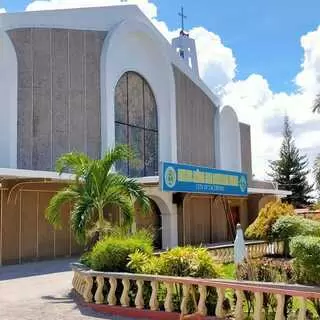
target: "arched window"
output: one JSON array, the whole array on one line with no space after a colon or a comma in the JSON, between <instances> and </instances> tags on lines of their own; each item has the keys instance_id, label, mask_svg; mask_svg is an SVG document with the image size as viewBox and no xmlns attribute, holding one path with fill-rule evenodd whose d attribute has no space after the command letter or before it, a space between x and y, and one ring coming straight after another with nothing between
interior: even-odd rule
<instances>
[{"instance_id":1,"label":"arched window","mask_svg":"<svg viewBox=\"0 0 320 320\"><path fill-rule=\"evenodd\" d=\"M157 107L153 93L149 85L144 78L134 72L126 72L120 79L117 84L115 91L115 140L116 144L127 144L132 148L136 156L134 160L130 161L126 161L118 164L116 169L126 175L134 177L151 176L158 175L158 134Z\"/></svg>"}]
</instances>

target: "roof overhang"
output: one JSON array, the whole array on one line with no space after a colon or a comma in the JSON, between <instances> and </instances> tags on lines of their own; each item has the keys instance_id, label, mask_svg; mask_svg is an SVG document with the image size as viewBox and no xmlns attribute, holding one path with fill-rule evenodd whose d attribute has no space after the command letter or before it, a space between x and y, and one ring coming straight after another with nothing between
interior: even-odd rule
<instances>
[{"instance_id":1,"label":"roof overhang","mask_svg":"<svg viewBox=\"0 0 320 320\"><path fill-rule=\"evenodd\" d=\"M65 173L59 174L53 171L44 171L32 170L18 169L4 168L0 168L0 180L21 179L39 179L56 181L65 182L72 181L75 177L71 174ZM274 189L256 188L252 188L248 187L248 194L252 194L275 195L281 197L285 197L293 193L290 191ZM159 184L159 176L151 176L147 177L136 178L139 183L150 185L155 185Z\"/></svg>"},{"instance_id":2,"label":"roof overhang","mask_svg":"<svg viewBox=\"0 0 320 320\"><path fill-rule=\"evenodd\" d=\"M285 197L291 195L292 193L291 191L275 189L256 188L250 188L249 186L248 190L248 194L256 194L271 195L275 195L281 197Z\"/></svg>"},{"instance_id":3,"label":"roof overhang","mask_svg":"<svg viewBox=\"0 0 320 320\"><path fill-rule=\"evenodd\" d=\"M0 168L0 180L22 179L41 179L45 180L64 181L70 181L74 178L72 174L62 173L60 176L57 172L49 171L28 170L22 169Z\"/></svg>"}]
</instances>

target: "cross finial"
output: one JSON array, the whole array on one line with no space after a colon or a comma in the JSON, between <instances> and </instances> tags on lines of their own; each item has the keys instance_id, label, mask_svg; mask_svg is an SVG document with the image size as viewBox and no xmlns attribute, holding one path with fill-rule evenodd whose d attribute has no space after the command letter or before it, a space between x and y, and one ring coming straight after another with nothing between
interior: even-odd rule
<instances>
[{"instance_id":1,"label":"cross finial","mask_svg":"<svg viewBox=\"0 0 320 320\"><path fill-rule=\"evenodd\" d=\"M177 14L180 16L181 16L181 31L184 31L184 19L185 19L188 17L184 15L184 9L182 5L181 10L182 11Z\"/></svg>"}]
</instances>

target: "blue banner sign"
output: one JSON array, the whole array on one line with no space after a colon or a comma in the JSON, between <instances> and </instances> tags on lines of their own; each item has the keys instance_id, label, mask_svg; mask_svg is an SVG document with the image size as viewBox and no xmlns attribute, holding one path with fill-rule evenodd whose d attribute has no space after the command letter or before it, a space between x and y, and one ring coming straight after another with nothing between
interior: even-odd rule
<instances>
[{"instance_id":1,"label":"blue banner sign","mask_svg":"<svg viewBox=\"0 0 320 320\"><path fill-rule=\"evenodd\" d=\"M197 193L239 196L247 196L247 175L244 173L221 170L192 165L163 162L161 166L161 191L169 192Z\"/></svg>"}]
</instances>

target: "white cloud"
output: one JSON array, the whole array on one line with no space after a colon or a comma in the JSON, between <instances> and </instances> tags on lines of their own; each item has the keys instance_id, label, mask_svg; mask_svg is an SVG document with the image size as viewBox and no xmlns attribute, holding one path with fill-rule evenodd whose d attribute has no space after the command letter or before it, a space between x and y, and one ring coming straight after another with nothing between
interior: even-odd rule
<instances>
[{"instance_id":1,"label":"white cloud","mask_svg":"<svg viewBox=\"0 0 320 320\"><path fill-rule=\"evenodd\" d=\"M304 57L302 65L301 63L302 70L298 74L295 79L296 83L301 89L304 92L310 92L311 94L315 94L318 92L320 85L320 26L314 31L312 31L306 34L301 37L301 45L304 50Z\"/></svg>"},{"instance_id":2,"label":"white cloud","mask_svg":"<svg viewBox=\"0 0 320 320\"><path fill-rule=\"evenodd\" d=\"M236 110L241 121L251 124L252 136L253 170L257 177L265 178L269 160L277 158L281 142L283 115L287 114L293 123L301 125L306 129L305 133L296 137L297 145L305 150L312 150L315 154L317 146L320 152L320 145L319 132L308 128L308 123L315 119L320 119L320 115L311 114L311 108L314 96L320 88L320 26L315 30L310 32L301 37L301 45L304 51L304 56L301 65L301 70L296 76L294 80L297 86L297 91L289 94L284 92L275 93L271 91L268 81L260 74L251 74L246 80L236 81L236 72L237 68L236 59L231 48L226 47L219 36L201 27L196 27L190 30L190 36L196 40L200 75L211 89L220 97L222 103L232 105ZM123 4L137 4L146 15L158 29L169 41L178 34L178 30L169 30L165 22L158 20L156 6L148 0L129 0L124 3L119 0L57 0L41 1L37 0L29 4L26 10L41 10L96 6L103 6Z\"/></svg>"},{"instance_id":3,"label":"white cloud","mask_svg":"<svg viewBox=\"0 0 320 320\"><path fill-rule=\"evenodd\" d=\"M195 39L198 53L199 69L200 75L213 91L220 93L221 89L231 81L235 77L236 69L236 60L231 49L224 46L219 36L209 31L202 27L197 27L190 30L190 36Z\"/></svg>"},{"instance_id":4,"label":"white cloud","mask_svg":"<svg viewBox=\"0 0 320 320\"><path fill-rule=\"evenodd\" d=\"M6 13L6 9L4 8L0 8L0 15L2 13Z\"/></svg>"}]
</instances>

